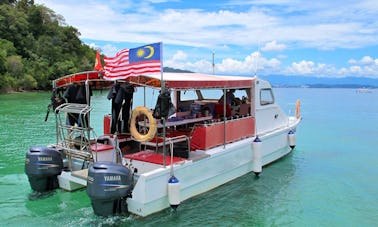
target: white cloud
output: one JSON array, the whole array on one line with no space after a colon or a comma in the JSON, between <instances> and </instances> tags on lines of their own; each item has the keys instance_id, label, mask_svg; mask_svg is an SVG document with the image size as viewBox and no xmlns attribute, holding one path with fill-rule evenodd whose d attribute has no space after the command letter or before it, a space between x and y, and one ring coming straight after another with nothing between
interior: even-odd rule
<instances>
[{"instance_id":1,"label":"white cloud","mask_svg":"<svg viewBox=\"0 0 378 227\"><path fill-rule=\"evenodd\" d=\"M137 41L146 43L161 40L166 43L193 46L203 46L210 47L228 45L235 45L246 46L257 45L261 42L268 42L263 50L281 50L287 47L281 43L293 44L324 49L330 49L338 47L348 48L374 44L378 41L377 30L372 23L364 24L364 21L357 18L347 18L352 12L347 9L355 7L361 11L372 4L358 4L349 3L345 10L329 7L332 3L309 4L304 7L289 1L275 1L267 3L283 7L281 11L266 10L267 8L258 4L254 1L246 3L251 6L251 10L238 11L224 10L211 11L211 9L159 9L152 2L114 1L107 2L92 0L77 1L69 0L63 1L55 0L36 0L35 3L43 3L65 17L68 24L78 28L84 38L95 40L120 41L133 42ZM377 8L368 8L369 12L378 12ZM369 19L375 21L375 16ZM154 2L165 2L160 0ZM369 30L370 32L360 32Z\"/></svg>"},{"instance_id":2,"label":"white cloud","mask_svg":"<svg viewBox=\"0 0 378 227\"><path fill-rule=\"evenodd\" d=\"M285 49L287 47L283 44L278 44L276 40L269 42L265 44L265 46L260 49L263 51L280 51Z\"/></svg>"},{"instance_id":3,"label":"white cloud","mask_svg":"<svg viewBox=\"0 0 378 227\"><path fill-rule=\"evenodd\" d=\"M100 47L96 45L96 44L92 42L92 43L87 44L90 45L88 46L94 49L99 49Z\"/></svg>"},{"instance_id":4,"label":"white cloud","mask_svg":"<svg viewBox=\"0 0 378 227\"><path fill-rule=\"evenodd\" d=\"M245 57L243 60L239 60L231 58L226 58L215 64L215 73L218 74L241 75L270 75L274 74L281 75L291 75L306 76L304 75L319 77L342 77L353 76L357 77L361 76L374 78L378 78L378 63L378 59L374 60L374 64L361 66L357 65L353 65L349 67L342 67L338 69L334 65L319 62L319 63L309 60L302 60L298 62L292 62L290 66L287 67L283 66L280 60L276 58L266 58L258 52L253 52ZM195 72L212 73L212 64L210 60L201 60L190 62L191 55L183 51L176 51L170 60L165 61L165 65L170 67L190 70ZM354 62L360 64L370 58L364 57L360 61L350 59L349 62Z\"/></svg>"},{"instance_id":5,"label":"white cloud","mask_svg":"<svg viewBox=\"0 0 378 227\"><path fill-rule=\"evenodd\" d=\"M125 42L134 43L146 43L162 41L166 44L199 47L206 51L211 50L222 51L227 58L220 60L216 65L216 72L227 74L251 74L255 72L271 74L275 73L300 75L331 76L366 75L372 77L378 77L378 59L371 56L365 56L358 60L352 56L350 60L338 68L329 63L311 61L311 56L303 56L303 60L290 63L290 55L282 52L279 56L267 58L262 56L257 56L257 52L249 54L243 51L257 49L258 43L264 43L261 51L278 51L308 49L313 48L323 50L342 48L349 49L374 46L378 43L378 24L375 19L378 12L378 5L367 0L342 2L344 7L340 7L340 1L322 1L311 4L300 4L296 1L282 0L255 0L247 1L233 0L225 2L220 1L214 8L201 8L196 4L192 4L192 8L157 8L162 6L161 2L169 2L177 0L153 0L138 2L131 0L122 1L118 0L103 1L97 0L84 0L80 1L72 0L35 0L35 4L43 4L65 17L67 24L78 28L83 39L94 40L111 43ZM188 69L199 72L212 72L212 63L188 52L174 49L175 53L163 64L176 68ZM118 51L114 44L100 46L103 53L108 56L112 56ZM289 62L287 66L283 66L281 62ZM100 47L95 41L92 46ZM224 8L218 7L223 4Z\"/></svg>"},{"instance_id":6,"label":"white cloud","mask_svg":"<svg viewBox=\"0 0 378 227\"><path fill-rule=\"evenodd\" d=\"M351 66L349 69L350 72L355 74L359 74L363 71L362 70L360 66Z\"/></svg>"},{"instance_id":7,"label":"white cloud","mask_svg":"<svg viewBox=\"0 0 378 227\"><path fill-rule=\"evenodd\" d=\"M377 65L378 67L378 59L374 59L373 57L369 56L365 56L363 57L359 60L351 59L349 59L348 63L351 65Z\"/></svg>"},{"instance_id":8,"label":"white cloud","mask_svg":"<svg viewBox=\"0 0 378 227\"><path fill-rule=\"evenodd\" d=\"M174 55L172 59L174 61L181 61L186 60L188 56L187 55L186 53L181 50L178 50Z\"/></svg>"},{"instance_id":9,"label":"white cloud","mask_svg":"<svg viewBox=\"0 0 378 227\"><path fill-rule=\"evenodd\" d=\"M372 57L368 56L364 56L361 60L360 62L362 63L360 64L369 65L371 64L374 63L374 61Z\"/></svg>"},{"instance_id":10,"label":"white cloud","mask_svg":"<svg viewBox=\"0 0 378 227\"><path fill-rule=\"evenodd\" d=\"M283 74L295 75L302 76L306 76L325 77L329 77L329 75L332 75L332 77L344 77L348 70L340 71L338 69L331 65L323 63L316 63L313 61L303 60L299 62L293 62L290 66L280 72Z\"/></svg>"},{"instance_id":11,"label":"white cloud","mask_svg":"<svg viewBox=\"0 0 378 227\"><path fill-rule=\"evenodd\" d=\"M373 57L369 56L365 56L358 60L352 59L351 59L347 62L351 65L347 71L346 75L347 74L350 76L363 76L375 78L378 78L378 59L374 59Z\"/></svg>"},{"instance_id":12,"label":"white cloud","mask_svg":"<svg viewBox=\"0 0 378 227\"><path fill-rule=\"evenodd\" d=\"M315 67L315 63L312 61L308 61L302 60L301 62L297 63L298 62L293 62L291 66L287 69L293 74L300 74L298 75L312 74L314 73L316 68Z\"/></svg>"},{"instance_id":13,"label":"white cloud","mask_svg":"<svg viewBox=\"0 0 378 227\"><path fill-rule=\"evenodd\" d=\"M338 74L343 76L347 75L349 71L347 70L349 69L342 67L344 68L339 69Z\"/></svg>"},{"instance_id":14,"label":"white cloud","mask_svg":"<svg viewBox=\"0 0 378 227\"><path fill-rule=\"evenodd\" d=\"M352 66L348 68L344 67L338 68L330 64L322 63L317 63L313 61L303 60L299 62L293 62L290 66L285 69L281 71L283 75L284 74L303 76L326 77L339 77L356 76L360 76L364 73L363 69L359 66ZM368 74L363 76L369 76ZM374 77L372 74L370 77ZM358 73L358 75L355 74Z\"/></svg>"},{"instance_id":15,"label":"white cloud","mask_svg":"<svg viewBox=\"0 0 378 227\"><path fill-rule=\"evenodd\" d=\"M105 55L111 57L111 56L115 56L115 54L119 51L115 46L111 45L106 45L102 47L102 49Z\"/></svg>"},{"instance_id":16,"label":"white cloud","mask_svg":"<svg viewBox=\"0 0 378 227\"><path fill-rule=\"evenodd\" d=\"M352 65L353 64L357 64L357 60L353 59L351 59L347 62Z\"/></svg>"},{"instance_id":17,"label":"white cloud","mask_svg":"<svg viewBox=\"0 0 378 227\"><path fill-rule=\"evenodd\" d=\"M215 62L215 73L218 74L242 75L246 75L263 74L268 72L270 73L279 71L281 66L281 62L276 58L268 59L264 58L259 52L253 52L242 60L238 60L231 58L225 58L220 62ZM180 56L191 57L182 51L175 53L171 59L165 61L165 65L170 67L183 69L190 70L196 72L208 73L212 73L212 62L208 60L201 60L193 62L184 61Z\"/></svg>"}]
</instances>

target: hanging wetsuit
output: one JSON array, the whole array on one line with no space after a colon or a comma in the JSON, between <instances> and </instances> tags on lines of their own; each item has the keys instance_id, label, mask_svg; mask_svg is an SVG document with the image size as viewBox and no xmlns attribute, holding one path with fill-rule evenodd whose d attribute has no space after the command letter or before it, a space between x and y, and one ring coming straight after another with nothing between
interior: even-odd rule
<instances>
[{"instance_id":1,"label":"hanging wetsuit","mask_svg":"<svg viewBox=\"0 0 378 227\"><path fill-rule=\"evenodd\" d=\"M121 131L122 133L126 133L130 132L129 127L130 114L132 107L132 102L133 98L134 88L131 84L127 83L121 85L121 88L119 92L120 98L121 98L125 101L122 101L123 105L122 110L122 114L123 122Z\"/></svg>"},{"instance_id":2,"label":"hanging wetsuit","mask_svg":"<svg viewBox=\"0 0 378 227\"><path fill-rule=\"evenodd\" d=\"M121 107L121 105L117 105L115 102L116 97L118 92L120 88L120 84L118 83L117 83L113 85L108 94L107 98L110 100L112 100L112 104L111 108L112 112L111 113L112 117L111 122L111 129L110 133L113 134L116 132L117 123L119 114Z\"/></svg>"},{"instance_id":3,"label":"hanging wetsuit","mask_svg":"<svg viewBox=\"0 0 378 227\"><path fill-rule=\"evenodd\" d=\"M158 119L163 118L167 119L169 115L169 111L172 105L171 99L169 91L165 91L165 92L159 94L156 106L155 107L153 114L154 117Z\"/></svg>"},{"instance_id":4,"label":"hanging wetsuit","mask_svg":"<svg viewBox=\"0 0 378 227\"><path fill-rule=\"evenodd\" d=\"M130 111L132 106L132 102L134 90L133 86L128 83L125 83L121 85L118 83L116 83L109 92L107 98L112 100L112 117L111 132L112 134L117 131L121 133L125 133L129 132L129 127ZM119 115L122 109L121 117Z\"/></svg>"},{"instance_id":5,"label":"hanging wetsuit","mask_svg":"<svg viewBox=\"0 0 378 227\"><path fill-rule=\"evenodd\" d=\"M68 86L67 89L64 94L63 97L66 98L68 104L69 103L76 103L76 98L78 91L78 87L76 84L72 84ZM69 125L75 125L75 123L78 123L79 114L73 113L71 113L67 115L67 120L66 124Z\"/></svg>"},{"instance_id":6,"label":"hanging wetsuit","mask_svg":"<svg viewBox=\"0 0 378 227\"><path fill-rule=\"evenodd\" d=\"M93 95L92 90L90 85L89 87L89 102L87 102L86 85L79 85L76 97L76 103L82 104L86 104L90 105L90 97ZM85 127L89 127L89 115L87 114L86 113L85 118L83 116L79 116L79 126ZM83 118L85 119L82 119ZM83 124L85 125L82 125Z\"/></svg>"}]
</instances>

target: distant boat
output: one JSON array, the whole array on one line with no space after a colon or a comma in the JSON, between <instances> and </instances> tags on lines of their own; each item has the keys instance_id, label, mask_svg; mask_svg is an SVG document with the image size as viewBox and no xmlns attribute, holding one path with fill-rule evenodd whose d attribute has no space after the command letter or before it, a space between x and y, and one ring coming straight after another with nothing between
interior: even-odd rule
<instances>
[{"instance_id":1,"label":"distant boat","mask_svg":"<svg viewBox=\"0 0 378 227\"><path fill-rule=\"evenodd\" d=\"M372 91L370 89L366 88L360 88L356 89L356 92L359 93L371 93Z\"/></svg>"}]
</instances>

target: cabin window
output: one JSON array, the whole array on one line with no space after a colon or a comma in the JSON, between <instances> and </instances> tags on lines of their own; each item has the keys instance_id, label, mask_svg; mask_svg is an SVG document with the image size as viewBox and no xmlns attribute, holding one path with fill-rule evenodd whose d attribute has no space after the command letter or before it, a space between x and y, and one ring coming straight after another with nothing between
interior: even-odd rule
<instances>
[{"instance_id":1,"label":"cabin window","mask_svg":"<svg viewBox=\"0 0 378 227\"><path fill-rule=\"evenodd\" d=\"M196 94L195 90L188 90L184 91L181 91L180 96L180 101L186 101L197 100L198 98L197 94Z\"/></svg>"},{"instance_id":2,"label":"cabin window","mask_svg":"<svg viewBox=\"0 0 378 227\"><path fill-rule=\"evenodd\" d=\"M210 90L201 90L202 95L204 99L209 100L218 100L223 94L223 90L214 89L212 90L208 89Z\"/></svg>"},{"instance_id":3,"label":"cabin window","mask_svg":"<svg viewBox=\"0 0 378 227\"><path fill-rule=\"evenodd\" d=\"M260 104L263 105L273 104L274 102L274 98L273 94L272 89L268 88L266 89L261 89L260 92Z\"/></svg>"}]
</instances>

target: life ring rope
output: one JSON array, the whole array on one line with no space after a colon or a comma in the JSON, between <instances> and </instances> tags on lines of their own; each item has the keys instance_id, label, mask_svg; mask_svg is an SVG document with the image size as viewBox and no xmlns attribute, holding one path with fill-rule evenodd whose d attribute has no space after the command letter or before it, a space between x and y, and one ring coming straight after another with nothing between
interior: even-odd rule
<instances>
[{"instance_id":1,"label":"life ring rope","mask_svg":"<svg viewBox=\"0 0 378 227\"><path fill-rule=\"evenodd\" d=\"M145 141L149 141L155 136L157 128L156 127L156 122L151 112L147 107L141 106L135 108L132 112L131 120L130 125L130 132L131 134L137 141L141 142ZM138 115L144 115L148 118L149 124L149 129L147 134L141 134L137 129L136 124L137 124L136 120Z\"/></svg>"},{"instance_id":2,"label":"life ring rope","mask_svg":"<svg viewBox=\"0 0 378 227\"><path fill-rule=\"evenodd\" d=\"M296 102L296 106L295 113L296 118L299 119L300 117L300 102L299 98Z\"/></svg>"}]
</instances>

